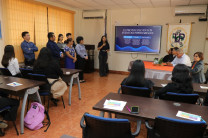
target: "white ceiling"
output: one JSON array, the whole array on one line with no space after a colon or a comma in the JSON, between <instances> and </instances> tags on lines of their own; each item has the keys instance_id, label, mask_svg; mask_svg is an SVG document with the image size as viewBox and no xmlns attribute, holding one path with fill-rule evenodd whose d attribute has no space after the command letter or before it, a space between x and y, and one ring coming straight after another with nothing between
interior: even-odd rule
<instances>
[{"instance_id":1,"label":"white ceiling","mask_svg":"<svg viewBox=\"0 0 208 138\"><path fill-rule=\"evenodd\" d=\"M77 8L85 10L89 10L106 9L127 9L136 8L155 7L172 7L182 5L201 5L208 4L208 0L48 0L54 2L70 6L70 7Z\"/></svg>"}]
</instances>

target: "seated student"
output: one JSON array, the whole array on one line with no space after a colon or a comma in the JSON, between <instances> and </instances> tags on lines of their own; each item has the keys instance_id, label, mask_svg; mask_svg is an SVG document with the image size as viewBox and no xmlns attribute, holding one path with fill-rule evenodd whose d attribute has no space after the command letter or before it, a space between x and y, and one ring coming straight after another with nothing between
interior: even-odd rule
<instances>
[{"instance_id":1,"label":"seated student","mask_svg":"<svg viewBox=\"0 0 208 138\"><path fill-rule=\"evenodd\" d=\"M19 101L15 99L4 97L0 96L0 108L3 109L5 107L10 106L11 108L10 113L6 111L1 113L1 115L3 118L3 120L0 120L0 129L3 129L7 127L9 125L4 121L14 121L16 120L17 112L19 105ZM1 133L0 136L2 133L1 131Z\"/></svg>"},{"instance_id":2,"label":"seated student","mask_svg":"<svg viewBox=\"0 0 208 138\"><path fill-rule=\"evenodd\" d=\"M146 80L145 77L145 68L144 64L142 60L138 60L134 61L134 62L131 69L130 75L122 81L121 85L124 85L138 87L146 87L151 89L153 85L153 82L150 80Z\"/></svg>"},{"instance_id":3,"label":"seated student","mask_svg":"<svg viewBox=\"0 0 208 138\"><path fill-rule=\"evenodd\" d=\"M194 55L194 60L193 62L190 70L192 77L194 83L203 83L205 82L204 67L203 58L204 60L203 53L201 52L196 52Z\"/></svg>"},{"instance_id":4,"label":"seated student","mask_svg":"<svg viewBox=\"0 0 208 138\"><path fill-rule=\"evenodd\" d=\"M75 62L77 61L76 54L75 50L73 46L73 40L70 38L65 41L66 46L64 50L65 50L66 57L65 60L65 68L74 69L75 69Z\"/></svg>"},{"instance_id":5,"label":"seated student","mask_svg":"<svg viewBox=\"0 0 208 138\"><path fill-rule=\"evenodd\" d=\"M173 52L173 48L170 48L168 52L168 56L167 54L163 59L163 62L166 62L164 63L168 62L172 62L174 60L174 56L172 52Z\"/></svg>"},{"instance_id":6,"label":"seated student","mask_svg":"<svg viewBox=\"0 0 208 138\"><path fill-rule=\"evenodd\" d=\"M185 64L185 65L190 67L191 66L191 62L189 56L184 53L183 50L184 49L179 49L177 50L176 51L176 55L175 59L171 62L167 62L167 65L172 66L176 66L178 64Z\"/></svg>"},{"instance_id":7,"label":"seated student","mask_svg":"<svg viewBox=\"0 0 208 138\"><path fill-rule=\"evenodd\" d=\"M46 75L47 78L55 79L59 79L57 78L62 77L63 73L63 72L60 67L56 60L56 59L53 58L51 53L50 49L49 49L45 47L43 47L40 51L40 52L36 61L34 65L34 69L33 67L34 73L41 74L42 74ZM42 90L49 90L50 86L49 85L45 85L40 88ZM56 106L56 104L57 100L56 100L52 98L51 100L53 101Z\"/></svg>"},{"instance_id":8,"label":"seated student","mask_svg":"<svg viewBox=\"0 0 208 138\"><path fill-rule=\"evenodd\" d=\"M22 37L24 40L21 44L21 48L22 48L25 60L24 63L25 61L25 66L33 66L35 60L35 56L34 52L38 51L38 49L34 43L30 42L30 37L29 32L25 31L26 32L22 32Z\"/></svg>"},{"instance_id":9,"label":"seated student","mask_svg":"<svg viewBox=\"0 0 208 138\"><path fill-rule=\"evenodd\" d=\"M161 89L156 91L155 93L155 97L156 97L160 96L159 97L164 95L168 92L183 93L188 94L193 93L192 78L191 78L189 70L187 66L183 64L177 64L174 68L172 74L172 82L167 84L166 86Z\"/></svg>"},{"instance_id":10,"label":"seated student","mask_svg":"<svg viewBox=\"0 0 208 138\"><path fill-rule=\"evenodd\" d=\"M19 59L15 58L14 47L11 45L6 45L4 50L4 54L2 60L2 62L1 62L4 67L7 68L8 68L8 69L12 75L13 76L21 77L21 73L19 69L19 65L18 60Z\"/></svg>"}]
</instances>

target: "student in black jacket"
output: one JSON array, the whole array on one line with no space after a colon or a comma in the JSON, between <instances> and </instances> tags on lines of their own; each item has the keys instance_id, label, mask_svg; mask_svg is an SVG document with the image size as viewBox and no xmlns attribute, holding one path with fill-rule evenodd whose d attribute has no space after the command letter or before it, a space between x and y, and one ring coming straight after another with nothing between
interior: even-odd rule
<instances>
[{"instance_id":1,"label":"student in black jacket","mask_svg":"<svg viewBox=\"0 0 208 138\"><path fill-rule=\"evenodd\" d=\"M172 74L172 82L167 84L166 86L159 90L155 92L155 97L156 97L160 96L159 97L164 95L168 92L183 93L188 94L193 93L193 91L192 78L191 78L189 70L187 66L183 64L177 64L174 68Z\"/></svg>"},{"instance_id":2,"label":"student in black jacket","mask_svg":"<svg viewBox=\"0 0 208 138\"><path fill-rule=\"evenodd\" d=\"M124 85L138 87L146 87L151 89L153 85L153 82L150 80L146 80L145 77L145 68L144 64L142 60L138 60L134 61L134 62L131 69L130 75L122 81L121 85Z\"/></svg>"},{"instance_id":3,"label":"student in black jacket","mask_svg":"<svg viewBox=\"0 0 208 138\"><path fill-rule=\"evenodd\" d=\"M60 67L57 61L53 57L51 53L50 49L49 49L45 47L43 47L40 51L40 52L36 61L33 69L34 71L34 73L38 74L42 74L46 75L47 78L55 79L59 79L58 78L63 76L63 72ZM50 90L50 85L48 84L44 84L46 85L40 86L40 90L44 91L45 90ZM50 99L55 103L53 104L57 105L57 101L59 100L52 98Z\"/></svg>"}]
</instances>

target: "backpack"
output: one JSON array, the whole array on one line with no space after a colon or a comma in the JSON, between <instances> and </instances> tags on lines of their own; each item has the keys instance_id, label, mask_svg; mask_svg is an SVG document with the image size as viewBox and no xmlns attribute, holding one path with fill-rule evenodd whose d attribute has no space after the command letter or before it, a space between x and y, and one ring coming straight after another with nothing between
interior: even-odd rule
<instances>
[{"instance_id":1,"label":"backpack","mask_svg":"<svg viewBox=\"0 0 208 138\"><path fill-rule=\"evenodd\" d=\"M43 123L42 123L44 119L45 115L44 114L44 110L45 112L44 106L36 102L32 102L34 103L31 103L31 107L29 111L27 113L24 119L24 125L28 128L32 130L37 130L41 128L42 126L43 128Z\"/></svg>"}]
</instances>

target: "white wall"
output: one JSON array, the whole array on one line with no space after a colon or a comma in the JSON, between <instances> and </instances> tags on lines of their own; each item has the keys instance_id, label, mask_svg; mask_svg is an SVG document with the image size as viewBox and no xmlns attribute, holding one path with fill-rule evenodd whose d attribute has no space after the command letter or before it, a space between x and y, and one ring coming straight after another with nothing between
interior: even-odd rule
<instances>
[{"instance_id":1,"label":"white wall","mask_svg":"<svg viewBox=\"0 0 208 138\"><path fill-rule=\"evenodd\" d=\"M1 27L2 35L2 39L0 39L0 63L2 58L4 51L3 53L4 47L4 31L2 17L2 0L0 0L0 15ZM1 63L0 65L1 67Z\"/></svg>"},{"instance_id":2,"label":"white wall","mask_svg":"<svg viewBox=\"0 0 208 138\"><path fill-rule=\"evenodd\" d=\"M152 61L156 57L163 57L166 53L167 31L168 26L165 24L169 23L170 24L179 23L180 19L182 20L182 23L186 23L195 22L192 26L192 30L189 50L188 54L193 61L193 56L194 52L199 51L205 52L205 57L208 55L208 47L207 49L208 44L207 40L205 40L208 35L207 28L208 27L207 22L199 22L197 16L174 16L174 8L166 7L161 8L146 8L136 9L114 10L108 10L107 33L111 48L109 58L109 66L110 70L127 71L127 69L129 62L135 59L149 60ZM136 24L147 25L162 25L163 29L162 30L161 51L159 55L134 54L115 52L114 53L115 25L138 25ZM96 46L104 32L104 20L90 20L82 19L81 14L79 14L79 26L80 30L78 30L78 34L84 36L85 40L85 43L91 44L95 44ZM98 68L98 61L97 56L98 52L96 49L96 55L95 68ZM205 62L207 62L208 60L205 58Z\"/></svg>"}]
</instances>

